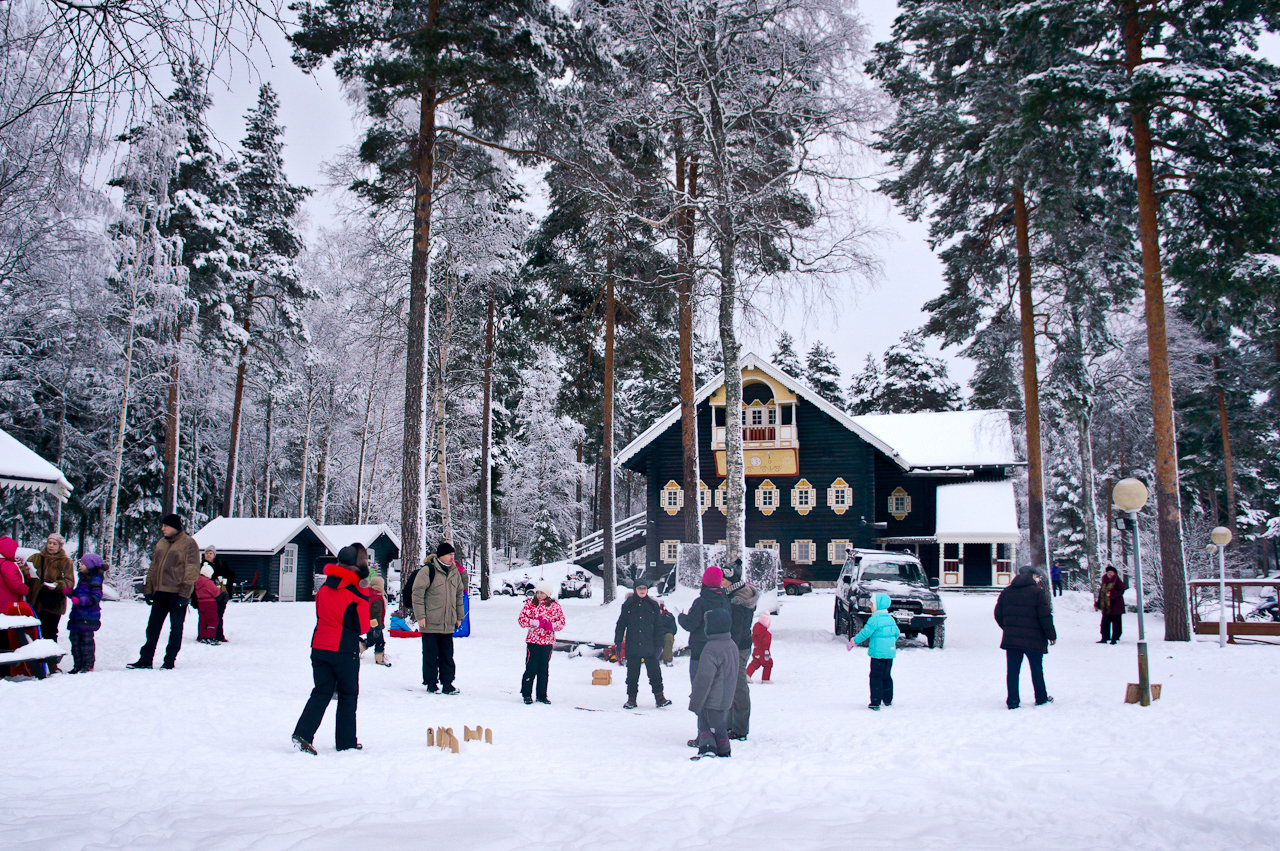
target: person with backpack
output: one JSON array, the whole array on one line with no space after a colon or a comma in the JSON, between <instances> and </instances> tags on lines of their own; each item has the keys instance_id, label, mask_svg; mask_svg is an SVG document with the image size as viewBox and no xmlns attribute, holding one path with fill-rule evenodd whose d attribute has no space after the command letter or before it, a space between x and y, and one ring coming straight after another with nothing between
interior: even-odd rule
<instances>
[{"instance_id":1,"label":"person with backpack","mask_svg":"<svg viewBox=\"0 0 1280 851\"><path fill-rule=\"evenodd\" d=\"M359 644L370 620L369 600L362 586L369 569L356 566L356 551L350 547L343 547L338 554L338 563L324 567L325 582L315 593L317 621L311 643L311 653L314 687L293 731L292 742L301 751L315 756L314 737L335 691L338 697L335 724L336 750L362 750L356 736L356 716L359 687Z\"/></svg>"},{"instance_id":2,"label":"person with backpack","mask_svg":"<svg viewBox=\"0 0 1280 851\"><path fill-rule=\"evenodd\" d=\"M1047 693L1043 672L1043 658L1049 646L1056 643L1056 632L1053 621L1050 595L1039 582L1036 568L1024 564L1010 584L1001 591L994 610L994 617L1002 631L1001 648L1006 651L1007 667L1007 707L1011 710L1020 706L1019 682L1022 660L1026 657L1031 674L1036 705L1040 706L1054 701Z\"/></svg>"},{"instance_id":3,"label":"person with backpack","mask_svg":"<svg viewBox=\"0 0 1280 851\"><path fill-rule=\"evenodd\" d=\"M423 648L422 664L423 684L429 693L460 694L454 683L456 673L453 640L455 630L461 626L464 615L464 593L467 587L466 576L455 563L455 549L447 542L440 542L434 556L430 556L411 578L410 608L418 624Z\"/></svg>"},{"instance_id":4,"label":"person with backpack","mask_svg":"<svg viewBox=\"0 0 1280 851\"><path fill-rule=\"evenodd\" d=\"M663 613L661 607L648 593L648 584L641 581L635 584L633 592L623 603L615 628L615 645L621 653L625 652L627 700L623 709L636 709L641 665L645 666L657 708L670 706L671 701L665 698L659 656L662 650Z\"/></svg>"},{"instance_id":5,"label":"person with backpack","mask_svg":"<svg viewBox=\"0 0 1280 851\"><path fill-rule=\"evenodd\" d=\"M870 659L869 683L870 689L870 709L878 711L882 706L892 706L893 698L892 664L896 654L896 644L901 632L889 611L891 599L887 593L875 593L874 598L874 612L863 627L847 644L846 650L852 650L854 646L866 642Z\"/></svg>"}]
</instances>

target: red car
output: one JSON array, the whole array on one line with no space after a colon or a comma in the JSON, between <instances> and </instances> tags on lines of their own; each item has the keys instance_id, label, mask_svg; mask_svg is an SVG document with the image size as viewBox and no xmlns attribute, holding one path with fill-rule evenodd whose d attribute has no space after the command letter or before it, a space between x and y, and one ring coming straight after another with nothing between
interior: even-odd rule
<instances>
[{"instance_id":1,"label":"red car","mask_svg":"<svg viewBox=\"0 0 1280 851\"><path fill-rule=\"evenodd\" d=\"M789 596L803 595L813 591L812 585L809 581L791 577L784 577L783 580L784 593Z\"/></svg>"}]
</instances>

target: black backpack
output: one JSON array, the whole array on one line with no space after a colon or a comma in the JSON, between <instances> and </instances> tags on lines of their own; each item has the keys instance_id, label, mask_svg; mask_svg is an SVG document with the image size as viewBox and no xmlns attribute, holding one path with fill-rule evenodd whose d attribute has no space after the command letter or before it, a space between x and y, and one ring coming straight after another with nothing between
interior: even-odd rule
<instances>
[{"instance_id":1,"label":"black backpack","mask_svg":"<svg viewBox=\"0 0 1280 851\"><path fill-rule=\"evenodd\" d=\"M406 612L412 611L412 590L415 579L421 568L420 567L415 569L408 575L407 579L402 579L399 600L401 608Z\"/></svg>"}]
</instances>

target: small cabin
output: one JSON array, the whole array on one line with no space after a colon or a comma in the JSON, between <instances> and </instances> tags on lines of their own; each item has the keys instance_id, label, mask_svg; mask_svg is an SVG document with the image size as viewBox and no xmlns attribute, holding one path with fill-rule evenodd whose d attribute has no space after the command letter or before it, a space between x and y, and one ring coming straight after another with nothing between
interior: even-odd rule
<instances>
[{"instance_id":1,"label":"small cabin","mask_svg":"<svg viewBox=\"0 0 1280 851\"><path fill-rule=\"evenodd\" d=\"M389 572L398 570L401 543L397 534L389 527L383 524L335 525L330 524L319 527L323 534L334 546L339 548L356 543L364 545L371 555L371 565L386 580L389 576Z\"/></svg>"},{"instance_id":2,"label":"small cabin","mask_svg":"<svg viewBox=\"0 0 1280 851\"><path fill-rule=\"evenodd\" d=\"M310 518L235 518L219 517L210 522L193 535L202 550L211 545L234 572L237 585L266 591L266 599L287 602L313 600L316 574L322 572L324 565L335 560L337 550L320 528Z\"/></svg>"},{"instance_id":3,"label":"small cabin","mask_svg":"<svg viewBox=\"0 0 1280 851\"><path fill-rule=\"evenodd\" d=\"M1007 411L970 411L850 416L801 381L753 353L742 357L742 439L746 483L745 546L776 550L784 576L820 582L836 580L849 547L906 550L918 556L929 575L945 587L988 587L1005 585L1012 579L1020 537L1013 477L1022 463L1017 459ZM684 532L683 511L699 511L706 544L722 543L725 533L727 418L724 378L722 374L698 390L696 397L700 467L697 506L685 505L680 407L674 408L619 453L617 464L647 477L646 512L634 518L635 534L619 536L628 547L646 547L648 576L663 576L676 563ZM580 565L594 556L575 544Z\"/></svg>"}]
</instances>

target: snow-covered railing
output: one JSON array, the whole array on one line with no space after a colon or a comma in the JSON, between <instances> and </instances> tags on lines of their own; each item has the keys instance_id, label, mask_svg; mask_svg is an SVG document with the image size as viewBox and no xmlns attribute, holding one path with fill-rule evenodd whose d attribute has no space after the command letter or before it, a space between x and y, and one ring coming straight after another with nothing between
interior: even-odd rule
<instances>
[{"instance_id":1,"label":"snow-covered railing","mask_svg":"<svg viewBox=\"0 0 1280 851\"><path fill-rule=\"evenodd\" d=\"M616 522L614 535L615 545L635 536L644 534L647 513L643 511L623 520ZM576 561L577 559L601 553L604 545L604 529L594 532L573 543L570 560Z\"/></svg>"}]
</instances>

